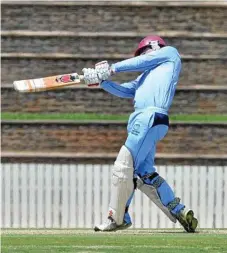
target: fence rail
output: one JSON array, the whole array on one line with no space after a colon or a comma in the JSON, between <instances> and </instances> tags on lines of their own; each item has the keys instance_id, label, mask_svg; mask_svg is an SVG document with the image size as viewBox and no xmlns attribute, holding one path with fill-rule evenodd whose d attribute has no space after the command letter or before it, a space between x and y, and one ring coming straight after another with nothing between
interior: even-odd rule
<instances>
[{"instance_id":1,"label":"fence rail","mask_svg":"<svg viewBox=\"0 0 227 253\"><path fill-rule=\"evenodd\" d=\"M107 214L108 204L110 199L111 165L73 164L22 164L16 164L6 163L2 165L1 176L2 194L2 228L90 228L105 219ZM181 197L183 203L193 208L199 219L201 228L227 228L227 166L158 166L157 170L169 183L174 188L176 195ZM132 216L134 228L177 228L180 226L172 223L152 204L146 196L142 195L140 191L137 191L131 207L130 212Z\"/></svg>"}]
</instances>

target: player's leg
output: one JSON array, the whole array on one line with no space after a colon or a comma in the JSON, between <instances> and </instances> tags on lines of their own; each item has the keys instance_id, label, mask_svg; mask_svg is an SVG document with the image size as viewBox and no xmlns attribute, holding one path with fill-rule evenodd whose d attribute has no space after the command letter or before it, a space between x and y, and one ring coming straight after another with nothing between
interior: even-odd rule
<instances>
[{"instance_id":1,"label":"player's leg","mask_svg":"<svg viewBox=\"0 0 227 253\"><path fill-rule=\"evenodd\" d=\"M128 125L128 137L123 149L120 151L113 168L113 176L111 194L111 199L109 207L109 215L107 221L102 224L95 227L95 231L114 231L118 229L126 228L130 225L131 221L129 214L125 211L129 205L133 196L134 186L133 182L134 174L134 166L136 158L137 148L142 144L144 137L149 129L148 125L150 118L140 113L134 112L130 117ZM139 125L139 132L137 133L138 128L137 122ZM126 159L127 157L127 165L125 169ZM129 173L131 175L124 176ZM125 199L126 195L128 197ZM127 180L124 179L127 177ZM129 185L130 187L126 186ZM125 145L128 144L128 146Z\"/></svg>"},{"instance_id":2,"label":"player's leg","mask_svg":"<svg viewBox=\"0 0 227 253\"><path fill-rule=\"evenodd\" d=\"M168 130L168 125L164 123L166 122L166 118L161 115L155 114L153 122L152 127L148 130L146 135L143 140L143 146L142 144L135 154L135 148L132 152L134 157L136 157L134 165L138 176L137 183L137 187L149 197L170 219L171 221L176 222L177 219L182 224L186 231L190 232L194 232L197 225L197 221L192 210L186 210L184 205L180 203L180 199L175 197L174 192L168 184L163 178L159 176L154 167L154 160L156 148L156 143L162 139L166 134ZM130 150L132 145L127 140L125 145L129 145ZM125 218L128 214L126 211ZM132 142L134 139L129 140ZM149 152L147 155L147 150Z\"/></svg>"},{"instance_id":3,"label":"player's leg","mask_svg":"<svg viewBox=\"0 0 227 253\"><path fill-rule=\"evenodd\" d=\"M142 174L155 173L154 162L154 157L155 151L156 139L160 139L164 137L164 136L168 130L168 126L167 126L166 130L160 138L160 136L156 136L156 132L153 128L160 123L168 125L168 121L168 116L164 115L164 120L160 121L160 119L157 120L156 114L149 111L142 113L133 119L129 125L128 130L128 137L125 144L131 152L134 160L134 165L135 171L134 176L137 181L137 176L140 168L144 169L140 171ZM128 212L129 206L132 198L130 198L127 203L124 218L124 227L126 227L125 224L131 223L131 219ZM150 159L153 158L153 161ZM146 158L149 157L149 159Z\"/></svg>"},{"instance_id":4,"label":"player's leg","mask_svg":"<svg viewBox=\"0 0 227 253\"><path fill-rule=\"evenodd\" d=\"M123 145L117 157L113 167L112 179L111 194L111 198L109 206L109 216L105 222L95 227L95 231L115 231L118 226L122 225L125 211L125 207L127 202L131 195L134 189L133 178L134 169L133 166L133 159L128 149Z\"/></svg>"},{"instance_id":5,"label":"player's leg","mask_svg":"<svg viewBox=\"0 0 227 253\"><path fill-rule=\"evenodd\" d=\"M131 152L135 158L134 163L135 171L138 176L137 183L137 187L149 197L173 222L176 222L176 218L174 217L172 212L178 212L185 207L181 204L175 196L172 190L169 186L158 174L154 166L154 160L156 148L156 143L164 137L168 131L168 116L154 113L154 114L150 115L150 125L147 130L140 146L138 141L136 142L136 138L130 138L130 134L127 140L125 145L131 150ZM133 145L137 147L132 150ZM134 122L138 127L139 123ZM137 145L132 142L134 141L138 144ZM153 187L153 184L158 187ZM169 208L171 205L172 209ZM133 132L130 133L133 135ZM151 179L149 182L149 178ZM139 126L138 131L139 133ZM146 187L149 186L149 188Z\"/></svg>"},{"instance_id":6,"label":"player's leg","mask_svg":"<svg viewBox=\"0 0 227 253\"><path fill-rule=\"evenodd\" d=\"M121 230L129 228L132 224L130 215L129 214L129 207L134 196L135 191L134 189L130 197L127 202L125 207L125 211L123 219L123 223L117 227L117 230Z\"/></svg>"},{"instance_id":7,"label":"player's leg","mask_svg":"<svg viewBox=\"0 0 227 253\"><path fill-rule=\"evenodd\" d=\"M155 125L150 132L152 137L145 138L144 143L140 151L143 155L144 151L143 150L151 147L151 139L152 141L152 147L146 159L142 162L137 170L138 179L137 180L137 187L151 199L170 219L171 221L176 222L177 219L187 232L194 232L197 226L198 221L194 216L193 210L186 209L184 205L180 203L180 199L175 197L175 195L173 191L166 181L155 171L154 164L155 151L156 147L156 143L164 137L168 130L165 125Z\"/></svg>"},{"instance_id":8,"label":"player's leg","mask_svg":"<svg viewBox=\"0 0 227 253\"><path fill-rule=\"evenodd\" d=\"M177 219L187 232L195 232L198 222L194 216L194 212L190 209L186 209L185 206L180 203L180 199L175 197L174 192L165 180L156 172L148 174L143 177L138 176L137 183L137 187L151 199L167 216L169 219L175 223Z\"/></svg>"},{"instance_id":9,"label":"player's leg","mask_svg":"<svg viewBox=\"0 0 227 253\"><path fill-rule=\"evenodd\" d=\"M174 213L179 211L184 208L184 205L180 204L180 199L176 198L172 190L165 180L161 177L159 175L156 171L154 164L154 160L156 149L156 143L164 137L168 130L168 126L162 125L155 125L148 134L152 135L146 139L145 138L144 144L140 151L143 155L144 152L143 149L147 150L147 148L152 146L148 156L146 158L145 162L141 163L138 169L137 187L151 199L173 222L176 222L176 218L173 215ZM152 145L150 144L152 140Z\"/></svg>"}]
</instances>

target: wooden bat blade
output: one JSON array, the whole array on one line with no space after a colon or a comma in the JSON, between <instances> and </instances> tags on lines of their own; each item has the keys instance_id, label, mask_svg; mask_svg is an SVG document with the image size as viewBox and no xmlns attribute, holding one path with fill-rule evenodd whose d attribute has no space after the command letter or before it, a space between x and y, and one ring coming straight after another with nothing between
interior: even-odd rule
<instances>
[{"instance_id":1,"label":"wooden bat blade","mask_svg":"<svg viewBox=\"0 0 227 253\"><path fill-rule=\"evenodd\" d=\"M68 74L53 76L35 79L21 80L17 81L13 81L14 89L20 92L36 92L54 89L60 88L73 85L75 84L79 84L83 81L83 76L76 73L70 73L72 74Z\"/></svg>"}]
</instances>

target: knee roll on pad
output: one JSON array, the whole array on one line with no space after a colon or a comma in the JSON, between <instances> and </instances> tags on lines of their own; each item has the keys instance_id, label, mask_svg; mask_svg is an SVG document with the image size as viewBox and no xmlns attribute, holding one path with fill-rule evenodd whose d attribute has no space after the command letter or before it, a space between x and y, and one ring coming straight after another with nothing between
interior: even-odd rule
<instances>
[{"instance_id":1,"label":"knee roll on pad","mask_svg":"<svg viewBox=\"0 0 227 253\"><path fill-rule=\"evenodd\" d=\"M118 178L123 180L128 178L129 177L133 177L133 159L130 152L129 151L125 146L121 146L123 147L121 148L114 164L113 171L113 175L114 175Z\"/></svg>"},{"instance_id":2,"label":"knee roll on pad","mask_svg":"<svg viewBox=\"0 0 227 253\"><path fill-rule=\"evenodd\" d=\"M166 181L163 178L158 175L154 181L153 183L149 184L144 183L144 182L139 176L137 179L137 188L139 189L148 196L148 198L162 210L172 222L176 223L176 220L175 216L171 213L171 209L172 210L179 204L180 200L179 198L175 198L171 201L169 202L165 205L163 204L158 192L158 188Z\"/></svg>"},{"instance_id":3,"label":"knee roll on pad","mask_svg":"<svg viewBox=\"0 0 227 253\"><path fill-rule=\"evenodd\" d=\"M125 206L134 189L133 178L134 169L133 166L133 159L129 150L124 146L123 145L118 155L113 167L112 180L111 195L111 199L109 207L109 214L115 221L118 225L122 224L125 210Z\"/></svg>"}]
</instances>

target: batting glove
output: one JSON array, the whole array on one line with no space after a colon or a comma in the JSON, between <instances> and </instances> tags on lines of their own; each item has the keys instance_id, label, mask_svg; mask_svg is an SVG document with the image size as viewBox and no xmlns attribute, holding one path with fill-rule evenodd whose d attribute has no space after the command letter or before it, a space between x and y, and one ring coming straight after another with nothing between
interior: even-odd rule
<instances>
[{"instance_id":1,"label":"batting glove","mask_svg":"<svg viewBox=\"0 0 227 253\"><path fill-rule=\"evenodd\" d=\"M97 74L97 71L95 69L91 68L85 68L81 71L84 73L84 79L85 85L86 83L89 87L94 86L98 86L101 80L99 78Z\"/></svg>"},{"instance_id":2,"label":"batting glove","mask_svg":"<svg viewBox=\"0 0 227 253\"><path fill-rule=\"evenodd\" d=\"M113 73L113 71L112 71L110 66L107 61L103 61L101 62L100 62L95 65L95 69L97 73L98 77L100 81L107 80Z\"/></svg>"}]
</instances>

